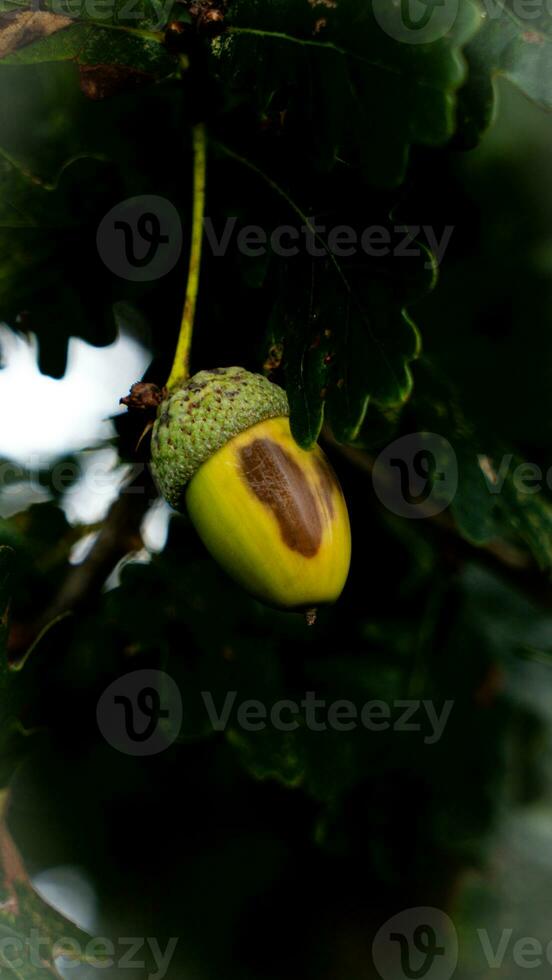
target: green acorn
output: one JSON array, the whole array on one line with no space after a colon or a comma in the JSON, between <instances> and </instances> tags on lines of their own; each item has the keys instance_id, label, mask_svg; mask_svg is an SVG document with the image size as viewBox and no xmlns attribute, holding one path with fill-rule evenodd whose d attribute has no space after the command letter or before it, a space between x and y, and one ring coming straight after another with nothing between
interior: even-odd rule
<instances>
[{"instance_id":1,"label":"green acorn","mask_svg":"<svg viewBox=\"0 0 552 980\"><path fill-rule=\"evenodd\" d=\"M152 433L151 452L152 473L162 495L176 510L187 510L203 542L225 570L249 592L268 603L283 608L307 609L338 599L346 580L350 561L350 531L346 505L337 478L319 446L306 451L296 444L289 427L287 394L262 376L235 366L200 372L168 395L159 406Z\"/></svg>"}]
</instances>

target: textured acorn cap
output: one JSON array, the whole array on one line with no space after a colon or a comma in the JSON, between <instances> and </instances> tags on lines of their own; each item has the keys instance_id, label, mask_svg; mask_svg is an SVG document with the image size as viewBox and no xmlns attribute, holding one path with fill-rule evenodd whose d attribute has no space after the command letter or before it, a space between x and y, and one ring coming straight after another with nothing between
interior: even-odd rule
<instances>
[{"instance_id":1,"label":"textured acorn cap","mask_svg":"<svg viewBox=\"0 0 552 980\"><path fill-rule=\"evenodd\" d=\"M261 421L289 414L288 400L284 390L261 375L250 373L239 366L200 371L160 404L157 419L152 430L151 459L152 473L162 495L176 509L182 509L184 488L202 463L238 434Z\"/></svg>"}]
</instances>

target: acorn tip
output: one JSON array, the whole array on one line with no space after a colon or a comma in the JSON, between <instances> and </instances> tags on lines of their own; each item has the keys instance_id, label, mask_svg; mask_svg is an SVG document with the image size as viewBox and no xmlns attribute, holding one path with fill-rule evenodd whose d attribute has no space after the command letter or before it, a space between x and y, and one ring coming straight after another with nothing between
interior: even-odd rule
<instances>
[{"instance_id":1,"label":"acorn tip","mask_svg":"<svg viewBox=\"0 0 552 980\"><path fill-rule=\"evenodd\" d=\"M317 617L317 611L316 607L306 610L305 614L306 622L309 627L315 625Z\"/></svg>"}]
</instances>

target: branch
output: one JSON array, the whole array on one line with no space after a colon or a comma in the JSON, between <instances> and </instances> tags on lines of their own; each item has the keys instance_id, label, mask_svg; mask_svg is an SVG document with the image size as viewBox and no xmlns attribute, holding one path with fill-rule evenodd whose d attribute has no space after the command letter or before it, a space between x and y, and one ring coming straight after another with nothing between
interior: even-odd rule
<instances>
[{"instance_id":1,"label":"branch","mask_svg":"<svg viewBox=\"0 0 552 980\"><path fill-rule=\"evenodd\" d=\"M140 550L143 545L140 529L141 523L155 496L156 492L149 470L144 466L143 471L131 481L121 488L119 495L111 505L100 532L89 553L82 563L71 567L56 597L39 619L33 623L12 629L8 639L9 658L16 661L52 626L68 614L72 614L90 606L97 598L107 578L120 560L130 553Z\"/></svg>"}]
</instances>

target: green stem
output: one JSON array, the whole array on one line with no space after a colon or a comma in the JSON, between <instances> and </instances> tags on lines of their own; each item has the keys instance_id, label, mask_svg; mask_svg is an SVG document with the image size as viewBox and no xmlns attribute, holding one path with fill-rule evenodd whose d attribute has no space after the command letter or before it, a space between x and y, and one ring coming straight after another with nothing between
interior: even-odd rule
<instances>
[{"instance_id":1,"label":"green stem","mask_svg":"<svg viewBox=\"0 0 552 980\"><path fill-rule=\"evenodd\" d=\"M326 42L318 40L306 38L301 38L279 31L271 31L253 28L234 26L230 25L227 29L225 33L238 35L253 36L270 39L281 40L301 46L314 48L320 50L331 50L338 54L364 60L362 57L332 42Z\"/></svg>"},{"instance_id":2,"label":"green stem","mask_svg":"<svg viewBox=\"0 0 552 980\"><path fill-rule=\"evenodd\" d=\"M182 318L175 356L167 384L169 390L175 389L189 378L189 364L200 272L203 234L203 224L205 204L206 164L206 145L207 141L205 125L199 122L193 128L193 210L191 243L186 291Z\"/></svg>"}]
</instances>

